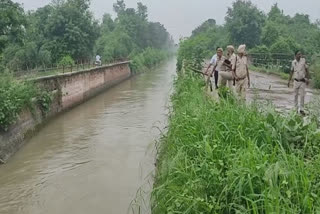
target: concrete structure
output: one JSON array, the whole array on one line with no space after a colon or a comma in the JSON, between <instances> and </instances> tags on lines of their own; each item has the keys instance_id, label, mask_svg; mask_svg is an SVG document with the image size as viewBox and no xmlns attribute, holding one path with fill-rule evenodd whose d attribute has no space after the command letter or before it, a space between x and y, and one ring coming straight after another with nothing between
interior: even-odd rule
<instances>
[{"instance_id":1,"label":"concrete structure","mask_svg":"<svg viewBox=\"0 0 320 214\"><path fill-rule=\"evenodd\" d=\"M129 65L129 60L125 62L117 63L76 72L38 78L33 80L38 86L52 92L54 98L49 111L45 116L36 104L32 112L28 109L22 111L16 123L11 126L8 131L0 131L0 164L4 162L21 147L28 137L32 135L35 131L40 129L43 124L50 118L55 116L60 113L84 102L98 93L119 83L131 77L131 73Z\"/></svg>"}]
</instances>

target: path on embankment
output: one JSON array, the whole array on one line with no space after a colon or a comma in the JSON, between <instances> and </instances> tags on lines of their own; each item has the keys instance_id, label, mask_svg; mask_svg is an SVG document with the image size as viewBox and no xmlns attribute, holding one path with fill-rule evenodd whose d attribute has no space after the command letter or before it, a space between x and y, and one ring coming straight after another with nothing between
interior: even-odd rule
<instances>
[{"instance_id":1,"label":"path on embankment","mask_svg":"<svg viewBox=\"0 0 320 214\"><path fill-rule=\"evenodd\" d=\"M98 96L52 120L4 165L0 165L0 214L60 214L64 213L73 214L103 213L114 214L122 214L126 213L139 188L147 182L146 178L154 169L154 142L160 137L158 129L163 129L166 121L169 96L173 83L173 75L175 74L176 60L172 59L152 71L134 77L110 89Z\"/></svg>"},{"instance_id":2,"label":"path on embankment","mask_svg":"<svg viewBox=\"0 0 320 214\"><path fill-rule=\"evenodd\" d=\"M289 89L287 85L288 81L280 78L279 76L271 74L267 74L258 72L250 71L251 87L247 91L247 101L251 103L254 99L263 102L261 103L269 104L273 104L278 111L289 111L294 109L294 95L293 82ZM305 103L307 104L311 102L315 96L319 96L319 91L308 87L306 91L306 98ZM217 100L218 96L217 93L213 91L213 95Z\"/></svg>"},{"instance_id":3,"label":"path on embankment","mask_svg":"<svg viewBox=\"0 0 320 214\"><path fill-rule=\"evenodd\" d=\"M251 87L248 91L248 100L251 101L256 98L259 100L270 102L279 110L289 111L294 108L294 101L293 82L289 89L287 85L288 81L280 78L279 76L266 74L257 72L252 72L251 70L250 74L251 80ZM313 100L314 95L319 93L315 90L308 87L306 95L306 104Z\"/></svg>"}]
</instances>

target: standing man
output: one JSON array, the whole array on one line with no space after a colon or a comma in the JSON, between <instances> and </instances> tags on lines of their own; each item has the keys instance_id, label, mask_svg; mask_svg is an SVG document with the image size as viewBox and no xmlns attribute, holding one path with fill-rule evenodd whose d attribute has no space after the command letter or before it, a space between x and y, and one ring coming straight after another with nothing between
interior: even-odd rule
<instances>
[{"instance_id":1,"label":"standing man","mask_svg":"<svg viewBox=\"0 0 320 214\"><path fill-rule=\"evenodd\" d=\"M213 69L208 76L208 82L209 80L213 73L217 74L215 73L219 74L220 70L222 72L226 71L226 66L224 64L226 59L223 55L223 50L222 48L218 48L217 51L217 57L213 66L215 67ZM216 75L215 74L215 79L216 89L218 89L217 83L218 77L216 79ZM209 71L210 66L209 66L205 73L206 74L208 74L208 69Z\"/></svg>"},{"instance_id":2,"label":"standing man","mask_svg":"<svg viewBox=\"0 0 320 214\"><path fill-rule=\"evenodd\" d=\"M96 56L96 59L95 64L99 66L101 66L102 62L101 64L101 57L98 53Z\"/></svg>"},{"instance_id":3,"label":"standing man","mask_svg":"<svg viewBox=\"0 0 320 214\"><path fill-rule=\"evenodd\" d=\"M211 66L214 66L216 62L217 58L217 52L212 58L208 67L205 73L209 73L208 72ZM214 70L212 71L214 71L214 75L215 85L216 89L218 89L218 79L219 75L218 71ZM219 47L217 47L216 51L219 51L217 50L221 48ZM212 81L213 79L211 78L212 83L214 81Z\"/></svg>"},{"instance_id":4,"label":"standing man","mask_svg":"<svg viewBox=\"0 0 320 214\"><path fill-rule=\"evenodd\" d=\"M302 58L302 54L300 51L296 51L295 54L295 59L292 63L290 76L288 84L288 87L290 87L290 83L292 79L293 76L294 80L294 91L295 95L294 99L295 105L296 110L302 114L303 116L305 115L304 108L305 97L306 91L306 87L309 83L309 77L310 77L307 64L305 58ZM300 106L298 100L300 94Z\"/></svg>"},{"instance_id":5,"label":"standing man","mask_svg":"<svg viewBox=\"0 0 320 214\"><path fill-rule=\"evenodd\" d=\"M230 46L227 46L227 59L224 64L226 67L226 71L219 72L219 82L218 86L228 86L231 91L233 92L233 82L234 78L232 70L232 66L235 62L236 56L234 53L234 48L232 45L228 45ZM228 60L228 64L227 62Z\"/></svg>"},{"instance_id":6,"label":"standing man","mask_svg":"<svg viewBox=\"0 0 320 214\"><path fill-rule=\"evenodd\" d=\"M235 86L236 92L238 95L242 100L246 100L246 88L249 87L250 87L250 77L249 73L247 57L246 58L245 53L246 45L240 45L238 49L238 56L236 56L235 61L232 66L233 66L233 74L235 78L236 81Z\"/></svg>"}]
</instances>

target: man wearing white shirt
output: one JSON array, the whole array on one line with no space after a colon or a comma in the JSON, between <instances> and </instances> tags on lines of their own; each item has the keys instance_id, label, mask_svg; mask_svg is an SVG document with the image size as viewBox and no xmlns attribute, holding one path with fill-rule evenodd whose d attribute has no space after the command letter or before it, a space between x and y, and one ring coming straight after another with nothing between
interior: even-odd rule
<instances>
[{"instance_id":1,"label":"man wearing white shirt","mask_svg":"<svg viewBox=\"0 0 320 214\"><path fill-rule=\"evenodd\" d=\"M208 72L211 67L212 66L216 63L217 59L217 53L211 58L210 63L206 71L207 74ZM217 90L218 88L218 79L219 75L218 71L214 71L214 76L215 86ZM219 48L220 50L220 47L217 47L216 50L217 52ZM211 81L213 82L213 77L211 77Z\"/></svg>"},{"instance_id":2,"label":"man wearing white shirt","mask_svg":"<svg viewBox=\"0 0 320 214\"><path fill-rule=\"evenodd\" d=\"M100 55L96 55L96 63L95 61L96 65L101 66L102 62L101 64L101 56Z\"/></svg>"}]
</instances>

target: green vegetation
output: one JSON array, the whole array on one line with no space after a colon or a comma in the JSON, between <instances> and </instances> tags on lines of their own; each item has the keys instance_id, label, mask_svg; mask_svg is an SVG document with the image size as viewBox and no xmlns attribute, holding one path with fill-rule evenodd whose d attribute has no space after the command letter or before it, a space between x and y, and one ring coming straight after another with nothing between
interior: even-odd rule
<instances>
[{"instance_id":1,"label":"green vegetation","mask_svg":"<svg viewBox=\"0 0 320 214\"><path fill-rule=\"evenodd\" d=\"M141 3L137 3L137 9L131 8L127 8L123 0L118 0L114 5L114 9L118 16L114 20L109 14L105 14L101 23L95 19L90 10L90 0L65 0L57 1L53 0L51 4L45 6L34 11L25 12L20 5L9 0L0 1L1 14L0 29L0 67L9 69L10 71L25 70L31 70L35 68L50 67L57 65L74 63L87 62L94 59L95 54L102 56L102 61L106 63L121 59L126 59L134 57L136 53L141 53L147 48L151 48L161 50L166 50L172 47L173 42L169 34L163 25L157 22L152 22L148 21L148 8Z\"/></svg>"},{"instance_id":2,"label":"green vegetation","mask_svg":"<svg viewBox=\"0 0 320 214\"><path fill-rule=\"evenodd\" d=\"M223 92L223 97L218 103L204 94L205 83L202 77L188 69L189 64L196 68L201 68L203 60L208 57L208 53L218 46L226 46L231 40L234 44L247 43L251 47L249 55L256 53L264 60L264 71L288 77L283 71L286 66L285 60L290 66L290 60L281 57L290 54L292 61L294 49L304 45L307 41L284 37L283 30L291 30L305 16L297 15L293 18L283 15L275 4L268 16L261 13L249 2L237 1L229 11L226 26L217 26L214 21L210 20L197 28L189 39L181 41L177 65L179 72L184 64L185 73L179 75L175 82L175 91L171 98L172 104L168 131L161 139L158 150L157 171L151 201L153 214L171 213L213 213L320 213L320 178L319 174L320 158L320 127L318 102L312 105L316 110L311 113L308 122L294 112L284 115L277 113L272 106L266 106L257 102L250 105L241 104L229 93ZM234 28L228 26L237 25L238 21L232 19L242 19L243 26L237 26L236 31L255 29L254 38L250 38L251 45L241 37L237 37L237 32L231 32ZM289 19L290 22L280 27L278 34L270 35L273 28L279 26L266 22L271 21L278 23L283 19ZM307 22L302 25L315 34L319 33L319 26ZM318 58L314 57L312 62L311 71L319 68ZM253 26L244 24L249 20L254 20ZM230 38L219 36L222 31ZM263 24L260 32L255 28ZM319 41L310 40L316 46ZM309 49L310 53L315 54L315 50ZM210 39L216 37L224 40Z\"/></svg>"},{"instance_id":3,"label":"green vegetation","mask_svg":"<svg viewBox=\"0 0 320 214\"><path fill-rule=\"evenodd\" d=\"M43 112L44 113L48 112L52 99L51 94L43 90L37 89L31 82L23 81L18 81L13 78L10 74L2 74L0 80L0 129L7 130L9 126L15 122L18 116L23 108L28 107L32 110L33 106L33 102L32 99L35 98L38 104Z\"/></svg>"},{"instance_id":4,"label":"green vegetation","mask_svg":"<svg viewBox=\"0 0 320 214\"><path fill-rule=\"evenodd\" d=\"M168 51L155 49L150 48L146 48L142 53L138 54L135 55L132 59L132 63L130 64L132 72L137 73L147 70L155 66L160 62L166 59L170 56L170 53Z\"/></svg>"},{"instance_id":5,"label":"green vegetation","mask_svg":"<svg viewBox=\"0 0 320 214\"><path fill-rule=\"evenodd\" d=\"M225 18L226 23L223 25L217 25L215 20L209 19L192 32L192 36L188 39L180 42L180 56L184 55L181 59L192 60L199 54L208 58L214 54L216 46L222 47L225 49L227 45L232 44L236 47L241 44L247 44L249 56L254 66L269 70L275 69L276 74L278 69L288 74L294 56L294 52L299 49L307 56L308 63L312 63L311 69L315 82L320 82L320 71L319 66L312 66L315 61L311 59L320 51L320 27L319 22L312 23L308 15L302 14L297 14L292 17L284 14L277 4L273 5L269 13L265 14L249 1L236 0L229 9ZM182 63L179 59L177 68L181 69ZM320 87L319 83L314 85Z\"/></svg>"},{"instance_id":6,"label":"green vegetation","mask_svg":"<svg viewBox=\"0 0 320 214\"><path fill-rule=\"evenodd\" d=\"M152 210L154 214L171 213L318 213L320 209L320 185L319 167L320 163L320 133L318 129L318 120L312 119L309 124L305 124L302 118L294 114L283 116L275 112L271 107L266 109L258 104L254 104L250 106L240 105L231 97L217 103L206 96L203 90L204 80L187 70L187 75L179 76L175 83L175 92L171 98L172 106L168 132L161 140L156 179L152 196Z\"/></svg>"},{"instance_id":7,"label":"green vegetation","mask_svg":"<svg viewBox=\"0 0 320 214\"><path fill-rule=\"evenodd\" d=\"M269 67L256 67L252 65L250 65L249 68L250 70L263 73L275 75L280 77L285 80L288 80L289 78L289 74L284 72L277 66L271 67L273 66Z\"/></svg>"}]
</instances>

